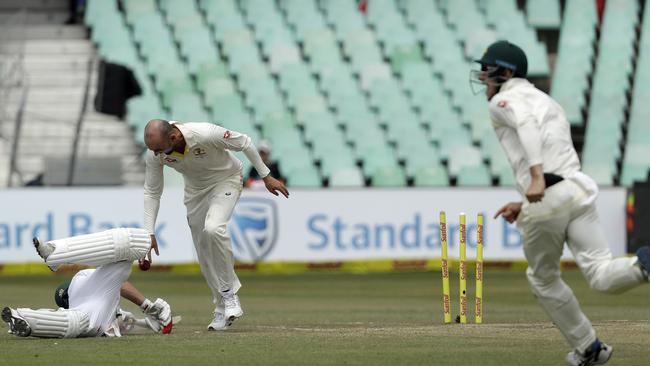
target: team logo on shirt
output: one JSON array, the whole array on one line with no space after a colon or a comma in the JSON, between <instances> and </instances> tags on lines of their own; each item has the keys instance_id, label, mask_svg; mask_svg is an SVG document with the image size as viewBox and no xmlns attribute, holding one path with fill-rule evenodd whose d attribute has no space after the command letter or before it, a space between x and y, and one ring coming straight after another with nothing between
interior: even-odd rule
<instances>
[{"instance_id":1,"label":"team logo on shirt","mask_svg":"<svg viewBox=\"0 0 650 366\"><path fill-rule=\"evenodd\" d=\"M228 129L227 132L226 130L223 136L224 139L227 139L231 137L231 133Z\"/></svg>"},{"instance_id":2,"label":"team logo on shirt","mask_svg":"<svg viewBox=\"0 0 650 366\"><path fill-rule=\"evenodd\" d=\"M255 197L243 197L236 206L229 229L234 253L237 260L244 262L258 262L267 256L275 245L277 237L277 216L277 208L274 201L268 199Z\"/></svg>"},{"instance_id":3,"label":"team logo on shirt","mask_svg":"<svg viewBox=\"0 0 650 366\"><path fill-rule=\"evenodd\" d=\"M200 147L197 147L192 150L192 154L196 157L200 158L204 158L205 157L207 153L205 149Z\"/></svg>"}]
</instances>

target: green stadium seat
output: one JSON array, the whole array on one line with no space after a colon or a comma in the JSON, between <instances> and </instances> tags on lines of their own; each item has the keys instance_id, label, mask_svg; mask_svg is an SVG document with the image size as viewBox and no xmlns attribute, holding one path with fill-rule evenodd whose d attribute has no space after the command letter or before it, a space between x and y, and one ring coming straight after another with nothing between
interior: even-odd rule
<instances>
[{"instance_id":1,"label":"green stadium seat","mask_svg":"<svg viewBox=\"0 0 650 366\"><path fill-rule=\"evenodd\" d=\"M600 185L607 186L611 186L614 182L615 168L610 164L600 164L596 163L594 164L584 163L582 169L584 173L588 175L593 179Z\"/></svg>"},{"instance_id":2,"label":"green stadium seat","mask_svg":"<svg viewBox=\"0 0 650 366\"><path fill-rule=\"evenodd\" d=\"M471 140L468 132L464 129L458 129L454 128L449 130L443 130L438 141L440 154L442 159L445 160L449 159L453 152L460 149L471 147Z\"/></svg>"},{"instance_id":3,"label":"green stadium seat","mask_svg":"<svg viewBox=\"0 0 650 366\"><path fill-rule=\"evenodd\" d=\"M99 20L100 21L106 17L110 17L118 14L117 2L114 0L87 0L85 8L84 16L84 20L87 25L90 25L94 28Z\"/></svg>"},{"instance_id":4,"label":"green stadium seat","mask_svg":"<svg viewBox=\"0 0 650 366\"><path fill-rule=\"evenodd\" d=\"M509 166L500 166L499 170L497 175L500 187L501 186L516 186L516 179L511 167Z\"/></svg>"},{"instance_id":5,"label":"green stadium seat","mask_svg":"<svg viewBox=\"0 0 650 366\"><path fill-rule=\"evenodd\" d=\"M126 20L128 24L133 25L137 24L141 22L144 16L154 14L156 14L158 10L155 0L124 0L122 2L126 16Z\"/></svg>"},{"instance_id":6,"label":"green stadium seat","mask_svg":"<svg viewBox=\"0 0 650 366\"><path fill-rule=\"evenodd\" d=\"M194 86L192 80L185 76L174 78L170 77L155 83L159 86L162 97L163 106L166 108L170 107L172 99L177 95L186 94L194 94Z\"/></svg>"},{"instance_id":7,"label":"green stadium seat","mask_svg":"<svg viewBox=\"0 0 650 366\"><path fill-rule=\"evenodd\" d=\"M341 131L337 126L333 125L315 125L304 129L304 134L306 142L311 142L320 139L330 140L331 139L343 139L343 135Z\"/></svg>"},{"instance_id":8,"label":"green stadium seat","mask_svg":"<svg viewBox=\"0 0 650 366\"><path fill-rule=\"evenodd\" d=\"M322 186L322 180L319 175L317 170L312 167L303 169L297 170L288 175L288 181L287 183L289 187L312 188L317 188Z\"/></svg>"},{"instance_id":9,"label":"green stadium seat","mask_svg":"<svg viewBox=\"0 0 650 366\"><path fill-rule=\"evenodd\" d=\"M203 93L204 100L207 105L212 101L220 97L234 95L236 92L235 87L233 83L229 77L224 79L215 79L207 81L204 86Z\"/></svg>"},{"instance_id":10,"label":"green stadium seat","mask_svg":"<svg viewBox=\"0 0 650 366\"><path fill-rule=\"evenodd\" d=\"M383 169L387 169L397 168L398 164L394 154L391 150L385 147L376 147L373 151L369 150L364 155L360 157L363 163L363 171L366 176L372 176L379 170Z\"/></svg>"},{"instance_id":11,"label":"green stadium seat","mask_svg":"<svg viewBox=\"0 0 650 366\"><path fill-rule=\"evenodd\" d=\"M329 187L362 187L365 185L365 181L361 172L358 168L347 168L333 171L329 180Z\"/></svg>"},{"instance_id":12,"label":"green stadium seat","mask_svg":"<svg viewBox=\"0 0 650 366\"><path fill-rule=\"evenodd\" d=\"M383 144L386 140L384 132L373 122L366 122L369 124L348 124L346 127L346 140L352 143L358 151L364 151L375 146L381 142Z\"/></svg>"},{"instance_id":13,"label":"green stadium seat","mask_svg":"<svg viewBox=\"0 0 650 366\"><path fill-rule=\"evenodd\" d=\"M142 95L131 98L127 102L127 120L130 126L132 126L134 130L134 135L137 142L144 144L144 127L149 120L156 118L168 119L167 113L164 113L157 98L152 95Z\"/></svg>"},{"instance_id":14,"label":"green stadium seat","mask_svg":"<svg viewBox=\"0 0 650 366\"><path fill-rule=\"evenodd\" d=\"M414 178L414 185L417 187L445 187L449 185L449 178L445 169L443 166L440 165L436 167L427 167L418 169L415 173Z\"/></svg>"},{"instance_id":15,"label":"green stadium seat","mask_svg":"<svg viewBox=\"0 0 650 366\"><path fill-rule=\"evenodd\" d=\"M303 172L308 169L315 170L312 158L307 149L304 145L296 145L289 149L285 148L279 150L283 153L277 155L278 162L280 163L281 171L285 176L290 176L297 172Z\"/></svg>"},{"instance_id":16,"label":"green stadium seat","mask_svg":"<svg viewBox=\"0 0 650 366\"><path fill-rule=\"evenodd\" d=\"M409 148L398 146L398 155L405 161L406 171L409 176L413 176L418 169L426 167L430 167L439 165L441 160L437 150L433 147L429 144L409 144L406 146L412 146Z\"/></svg>"},{"instance_id":17,"label":"green stadium seat","mask_svg":"<svg viewBox=\"0 0 650 366\"><path fill-rule=\"evenodd\" d=\"M460 186L490 186L492 182L491 177L486 166L482 165L473 166L465 165L460 170L457 177L457 184Z\"/></svg>"},{"instance_id":18,"label":"green stadium seat","mask_svg":"<svg viewBox=\"0 0 650 366\"><path fill-rule=\"evenodd\" d=\"M223 96L214 97L210 102L209 106L212 112L213 118L218 121L227 121L242 115L247 115L241 99L238 95L221 95Z\"/></svg>"},{"instance_id":19,"label":"green stadium seat","mask_svg":"<svg viewBox=\"0 0 650 366\"><path fill-rule=\"evenodd\" d=\"M403 170L399 167L384 167L376 170L371 178L373 186L378 187L403 187L407 184L405 175Z\"/></svg>"},{"instance_id":20,"label":"green stadium seat","mask_svg":"<svg viewBox=\"0 0 650 366\"><path fill-rule=\"evenodd\" d=\"M192 93L190 94L175 94L171 100L169 106L171 117L175 120L193 122L206 122L210 120L209 116L202 106L200 98L196 94Z\"/></svg>"},{"instance_id":21,"label":"green stadium seat","mask_svg":"<svg viewBox=\"0 0 650 366\"><path fill-rule=\"evenodd\" d=\"M645 182L649 180L650 166L647 164L627 164L626 162L623 166L621 178L621 182L620 182L623 186L630 187L636 182Z\"/></svg>"},{"instance_id":22,"label":"green stadium seat","mask_svg":"<svg viewBox=\"0 0 650 366\"><path fill-rule=\"evenodd\" d=\"M211 62L207 62L202 64L197 71L197 85L200 90L205 90L205 86L206 82L210 80L219 79L230 78L228 70L226 65L218 61L213 61Z\"/></svg>"},{"instance_id":23,"label":"green stadium seat","mask_svg":"<svg viewBox=\"0 0 650 366\"><path fill-rule=\"evenodd\" d=\"M329 178L336 170L351 168L358 169L352 153L348 148L343 148L330 151L325 154L322 154L322 158L320 159L321 167L321 171L324 177ZM314 151L315 155L318 152Z\"/></svg>"},{"instance_id":24,"label":"green stadium seat","mask_svg":"<svg viewBox=\"0 0 650 366\"><path fill-rule=\"evenodd\" d=\"M469 167L482 166L483 164L483 158L480 150L472 146L460 146L453 149L450 154L448 158L448 166L450 174L454 176L460 174L460 172L464 167L471 166Z\"/></svg>"}]
</instances>

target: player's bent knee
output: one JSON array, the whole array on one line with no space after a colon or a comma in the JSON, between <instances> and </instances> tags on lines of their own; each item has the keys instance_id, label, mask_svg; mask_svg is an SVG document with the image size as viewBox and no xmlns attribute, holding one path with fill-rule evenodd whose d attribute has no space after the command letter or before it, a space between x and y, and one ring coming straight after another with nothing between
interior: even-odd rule
<instances>
[{"instance_id":1,"label":"player's bent knee","mask_svg":"<svg viewBox=\"0 0 650 366\"><path fill-rule=\"evenodd\" d=\"M592 289L597 291L610 294L614 294L622 292L619 288L616 288L611 285L611 281L609 279L602 276L594 276L588 279L589 284Z\"/></svg>"},{"instance_id":2,"label":"player's bent knee","mask_svg":"<svg viewBox=\"0 0 650 366\"><path fill-rule=\"evenodd\" d=\"M75 264L98 266L121 261L133 261L143 258L149 250L151 246L151 236L146 230L137 228L117 228L95 233L82 235L60 239L49 242L55 245L55 250L48 256L47 261L48 265Z\"/></svg>"},{"instance_id":3,"label":"player's bent knee","mask_svg":"<svg viewBox=\"0 0 650 366\"><path fill-rule=\"evenodd\" d=\"M530 270L526 270L526 275L529 283L534 287L543 287L548 286L552 284L560 278L559 273L536 273Z\"/></svg>"},{"instance_id":4,"label":"player's bent knee","mask_svg":"<svg viewBox=\"0 0 650 366\"><path fill-rule=\"evenodd\" d=\"M539 297L544 297L546 294L546 289L552 287L560 277L559 275L553 275L555 274L539 276L529 271L527 271L527 278L531 288L534 294Z\"/></svg>"},{"instance_id":5,"label":"player's bent knee","mask_svg":"<svg viewBox=\"0 0 650 366\"><path fill-rule=\"evenodd\" d=\"M69 323L67 331L63 338L75 338L84 335L84 333L88 331L89 323L89 319L87 314L81 312L68 310L67 313Z\"/></svg>"},{"instance_id":6,"label":"player's bent knee","mask_svg":"<svg viewBox=\"0 0 650 366\"><path fill-rule=\"evenodd\" d=\"M213 236L219 238L223 238L228 237L227 224L225 223L206 223L204 230L205 233L211 236Z\"/></svg>"},{"instance_id":7,"label":"player's bent knee","mask_svg":"<svg viewBox=\"0 0 650 366\"><path fill-rule=\"evenodd\" d=\"M133 261L143 258L147 253L151 245L151 238L149 234L146 230L137 228L119 228L110 230L112 235L115 247L115 261Z\"/></svg>"}]
</instances>

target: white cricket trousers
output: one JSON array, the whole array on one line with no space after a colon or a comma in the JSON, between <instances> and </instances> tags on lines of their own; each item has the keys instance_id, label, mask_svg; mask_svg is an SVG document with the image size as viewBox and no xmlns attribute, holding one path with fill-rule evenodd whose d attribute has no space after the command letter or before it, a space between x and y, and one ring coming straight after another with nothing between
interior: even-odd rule
<instances>
[{"instance_id":1,"label":"white cricket trousers","mask_svg":"<svg viewBox=\"0 0 650 366\"><path fill-rule=\"evenodd\" d=\"M637 258L613 258L600 223L594 203L584 204L587 195L579 185L569 180L564 180L548 188L542 201L538 203L525 203L516 223L524 235L524 251L528 264L527 275L532 291L543 308L559 329L571 347L583 353L596 339L596 333L589 320L581 310L578 302L572 291L561 278L560 261L565 241L572 253L581 271L593 289L609 293L619 293L645 282L641 269L636 265Z\"/></svg>"},{"instance_id":2,"label":"white cricket trousers","mask_svg":"<svg viewBox=\"0 0 650 366\"><path fill-rule=\"evenodd\" d=\"M188 221L201 270L213 295L213 301L216 306L216 312L224 314L222 292L229 292L236 293L242 285L234 271L234 259L231 241L227 226L243 188L243 182L241 173L237 173L216 184L212 189L190 195L186 194L185 201Z\"/></svg>"},{"instance_id":3,"label":"white cricket trousers","mask_svg":"<svg viewBox=\"0 0 650 366\"><path fill-rule=\"evenodd\" d=\"M68 338L101 336L115 319L119 305L121 288L131 273L132 261L121 261L116 263L109 263L102 265L96 269L87 269L80 271L74 276L68 289L69 299L69 309L58 308L58 310L42 309L18 308L17 312L28 322L32 331L31 336L45 338Z\"/></svg>"}]
</instances>

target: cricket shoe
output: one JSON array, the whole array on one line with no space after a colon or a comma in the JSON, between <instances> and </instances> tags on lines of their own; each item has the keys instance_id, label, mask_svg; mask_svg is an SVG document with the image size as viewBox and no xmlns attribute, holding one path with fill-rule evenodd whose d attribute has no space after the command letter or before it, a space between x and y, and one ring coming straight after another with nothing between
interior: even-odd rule
<instances>
[{"instance_id":1,"label":"cricket shoe","mask_svg":"<svg viewBox=\"0 0 650 366\"><path fill-rule=\"evenodd\" d=\"M650 269L650 247L648 246L644 246L638 249L637 249L636 253L638 260L638 264L639 264L644 275L647 281L649 279Z\"/></svg>"},{"instance_id":2,"label":"cricket shoe","mask_svg":"<svg viewBox=\"0 0 650 366\"><path fill-rule=\"evenodd\" d=\"M47 258L53 253L55 249L53 245L46 243L42 243L38 237L33 237L32 241L35 248L39 256L43 259L50 269L52 271L56 271L59 267L55 265L51 265L47 263Z\"/></svg>"},{"instance_id":3,"label":"cricket shoe","mask_svg":"<svg viewBox=\"0 0 650 366\"><path fill-rule=\"evenodd\" d=\"M233 322L237 319L243 316L243 311L241 307L239 299L237 295L232 293L228 293L224 294L222 293L223 300L225 309L224 314L225 317L228 321Z\"/></svg>"},{"instance_id":4,"label":"cricket shoe","mask_svg":"<svg viewBox=\"0 0 650 366\"><path fill-rule=\"evenodd\" d=\"M566 359L566 364L570 366L588 366L605 364L610 359L613 352L613 347L601 342L598 339L592 343L588 350L583 354L582 354L575 350L567 354Z\"/></svg>"},{"instance_id":5,"label":"cricket shoe","mask_svg":"<svg viewBox=\"0 0 650 366\"><path fill-rule=\"evenodd\" d=\"M29 325L25 319L19 315L17 311L6 306L2 311L1 317L3 321L7 323L10 329L10 333L20 337L28 337L31 333L31 329Z\"/></svg>"},{"instance_id":6,"label":"cricket shoe","mask_svg":"<svg viewBox=\"0 0 650 366\"><path fill-rule=\"evenodd\" d=\"M213 321L208 325L207 329L210 331L222 331L226 330L232 325L233 321L226 318L223 313L217 312L215 312L215 315Z\"/></svg>"}]
</instances>

